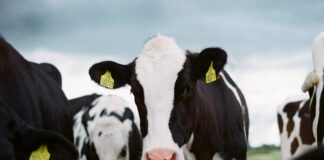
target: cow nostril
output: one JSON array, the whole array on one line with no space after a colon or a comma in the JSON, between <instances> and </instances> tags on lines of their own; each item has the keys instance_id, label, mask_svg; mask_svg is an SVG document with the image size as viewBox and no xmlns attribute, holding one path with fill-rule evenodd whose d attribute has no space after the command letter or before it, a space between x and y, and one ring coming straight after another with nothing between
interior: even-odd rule
<instances>
[{"instance_id":1,"label":"cow nostril","mask_svg":"<svg viewBox=\"0 0 324 160\"><path fill-rule=\"evenodd\" d=\"M176 154L174 153L171 158L170 160L178 160L176 158Z\"/></svg>"}]
</instances>

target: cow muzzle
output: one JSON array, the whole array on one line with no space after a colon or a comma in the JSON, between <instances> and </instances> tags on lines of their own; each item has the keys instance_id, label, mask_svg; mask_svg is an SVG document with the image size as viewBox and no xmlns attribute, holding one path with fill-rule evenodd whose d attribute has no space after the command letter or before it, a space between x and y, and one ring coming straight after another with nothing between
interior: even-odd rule
<instances>
[{"instance_id":1,"label":"cow muzzle","mask_svg":"<svg viewBox=\"0 0 324 160\"><path fill-rule=\"evenodd\" d=\"M172 150L166 149L154 149L156 150L152 150L146 153L146 160L177 160L176 156L176 152Z\"/></svg>"}]
</instances>

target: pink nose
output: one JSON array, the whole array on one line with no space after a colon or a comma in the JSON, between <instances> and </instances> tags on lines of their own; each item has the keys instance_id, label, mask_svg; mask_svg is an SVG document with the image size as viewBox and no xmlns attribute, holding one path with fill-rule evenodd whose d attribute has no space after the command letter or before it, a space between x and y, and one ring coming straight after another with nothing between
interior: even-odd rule
<instances>
[{"instance_id":1,"label":"pink nose","mask_svg":"<svg viewBox=\"0 0 324 160\"><path fill-rule=\"evenodd\" d=\"M157 150L152 150L146 154L147 160L176 160L176 153L174 151L167 149L155 149Z\"/></svg>"}]
</instances>

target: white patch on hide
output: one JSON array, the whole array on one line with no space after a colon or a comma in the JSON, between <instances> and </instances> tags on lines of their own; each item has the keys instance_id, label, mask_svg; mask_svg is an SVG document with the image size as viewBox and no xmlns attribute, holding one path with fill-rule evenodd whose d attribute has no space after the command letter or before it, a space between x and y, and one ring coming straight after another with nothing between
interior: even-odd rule
<instances>
[{"instance_id":1,"label":"white patch on hide","mask_svg":"<svg viewBox=\"0 0 324 160\"><path fill-rule=\"evenodd\" d=\"M302 90L303 92L307 92L310 88L315 87L317 84L318 86L319 80L319 79L318 75L314 72L310 72L306 77L302 86Z\"/></svg>"},{"instance_id":2,"label":"white patch on hide","mask_svg":"<svg viewBox=\"0 0 324 160\"><path fill-rule=\"evenodd\" d=\"M213 160L223 160L223 159L220 155L219 153L215 153L212 159Z\"/></svg>"},{"instance_id":3,"label":"white patch on hide","mask_svg":"<svg viewBox=\"0 0 324 160\"><path fill-rule=\"evenodd\" d=\"M313 130L316 141L317 141L317 132L319 117L319 111L322 104L320 104L320 100L323 88L323 81L324 63L324 32L321 32L314 40L312 48L313 61L315 70L319 78L319 83L317 87L316 88L316 100L315 117L313 123Z\"/></svg>"},{"instance_id":4,"label":"white patch on hide","mask_svg":"<svg viewBox=\"0 0 324 160\"><path fill-rule=\"evenodd\" d=\"M87 110L83 109L82 108L74 117L74 123L73 128L74 142L76 142L78 138L79 140L79 142L77 146L76 147L78 150L80 154L80 160L84 160L87 158L83 155L81 155L81 151L83 147L83 144L89 142L89 137L87 135L86 130L82 124L82 116L85 112Z\"/></svg>"},{"instance_id":5,"label":"white patch on hide","mask_svg":"<svg viewBox=\"0 0 324 160\"><path fill-rule=\"evenodd\" d=\"M246 128L245 119L245 115L248 114L244 112L246 112L245 107L245 105L244 107L241 101L241 99L237 90L234 86L230 84L226 78L226 76L221 72L220 71L220 75L224 81L227 87L232 91L235 96L236 100L238 101L240 106L241 106L242 115L243 119L243 128L246 142L248 141Z\"/></svg>"},{"instance_id":6,"label":"white patch on hide","mask_svg":"<svg viewBox=\"0 0 324 160\"><path fill-rule=\"evenodd\" d=\"M307 100L308 99L298 99L294 98L296 99L289 99L278 108L278 113L281 117L283 121L283 130L280 136L281 138L281 149L282 159L285 160L291 159L298 156L312 148L316 146L316 142L310 145L306 144L303 144L300 135L300 124L301 120L299 116L299 112L305 104ZM292 119L294 123L294 127L289 137L288 136L287 128L288 120L289 120L286 112L282 111L286 105L286 104L300 101L303 100L299 105L299 107ZM297 149L294 154L291 154L291 145L293 141L296 137L299 145Z\"/></svg>"},{"instance_id":7,"label":"white patch on hide","mask_svg":"<svg viewBox=\"0 0 324 160\"><path fill-rule=\"evenodd\" d=\"M183 153L184 151L184 156L186 160L196 160L195 155L191 152L190 152L193 142L194 138L194 134L192 132L192 135L191 135L189 140L187 144L182 147Z\"/></svg>"}]
</instances>

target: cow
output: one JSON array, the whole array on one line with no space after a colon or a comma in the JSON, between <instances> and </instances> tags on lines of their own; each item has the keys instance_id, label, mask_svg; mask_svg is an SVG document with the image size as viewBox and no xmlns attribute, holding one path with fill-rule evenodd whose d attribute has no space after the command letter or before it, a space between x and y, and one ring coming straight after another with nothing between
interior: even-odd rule
<instances>
[{"instance_id":1,"label":"cow","mask_svg":"<svg viewBox=\"0 0 324 160\"><path fill-rule=\"evenodd\" d=\"M288 102L283 105L279 108L278 115L278 119L279 129L281 136L281 146L283 157L283 159L289 159L294 158L308 150L312 148L320 146L323 144L324 132L324 99L323 90L324 56L324 32L322 32L314 40L312 48L313 60L315 71L308 74L302 86L302 92L308 92L310 98L302 101Z\"/></svg>"},{"instance_id":2,"label":"cow","mask_svg":"<svg viewBox=\"0 0 324 160\"><path fill-rule=\"evenodd\" d=\"M324 84L324 32L321 32L314 40L312 48L313 62L315 70L316 75L317 75L319 80L317 85L315 86L314 97L315 104L313 108L310 109L314 111L314 118L312 126L313 131L317 144L319 145L323 144L324 134L324 96L323 92Z\"/></svg>"},{"instance_id":3,"label":"cow","mask_svg":"<svg viewBox=\"0 0 324 160\"><path fill-rule=\"evenodd\" d=\"M319 80L315 72L310 72L307 76L302 86L302 92L308 92L310 97L309 99L300 100L299 98L293 100L289 99L280 106L278 108L278 112L277 116L280 136L281 138L281 150L282 156L284 160L289 159L296 157L309 150L317 146L313 132L312 126L314 119L314 110L310 111L311 107L313 110L315 106L314 96L313 98L314 92L314 87L318 84Z\"/></svg>"},{"instance_id":4,"label":"cow","mask_svg":"<svg viewBox=\"0 0 324 160\"><path fill-rule=\"evenodd\" d=\"M4 38L0 37L0 99L2 104L1 108L5 106L10 109L9 116L5 116L8 118L13 112L16 116L10 118L16 119L19 118L23 123L35 129L52 133L49 135L63 135L59 138L64 138L72 144L73 140L73 119L70 107L64 93L61 88L60 79L60 74L55 66L48 64L39 64L28 61L19 54ZM8 159L15 159L15 157L27 157L32 154L29 149L24 152L19 152L18 144L12 143L13 139L8 139L7 135L1 135L0 139L8 142L0 144L0 151L2 155L7 155ZM41 144L43 145L47 145L50 152L49 154L54 154L64 152L63 147L50 148L52 144ZM78 159L78 154L73 154L73 151L69 159ZM0 132L2 133L9 132L6 127L2 127ZM60 159L55 156L51 156L51 159ZM9 121L6 117L4 121ZM36 143L31 145L39 144L37 141ZM24 160L29 158L20 158ZM1 155L0 159L4 159ZM11 148L11 150L5 150Z\"/></svg>"},{"instance_id":5,"label":"cow","mask_svg":"<svg viewBox=\"0 0 324 160\"><path fill-rule=\"evenodd\" d=\"M207 48L198 53L194 53L184 50L178 46L174 39L161 35L157 35L150 39L145 43L140 55L131 62L125 65L110 61L105 61L94 64L89 70L89 74L92 80L104 87L111 89L119 88L128 84L131 86L131 91L134 95L136 104L140 118L140 128L143 139L143 150L141 160L182 160L186 159L209 160L222 158L225 159L236 159L241 160L246 158L249 122L246 102L241 91L223 68L227 60L227 54L222 48Z\"/></svg>"},{"instance_id":6,"label":"cow","mask_svg":"<svg viewBox=\"0 0 324 160\"><path fill-rule=\"evenodd\" d=\"M134 115L131 109L129 108L127 102L122 97L114 95L101 95L93 94L70 100L71 106L75 112L74 117L74 142L80 154L80 159L97 160L140 160L142 148L142 141L140 133L134 121Z\"/></svg>"}]
</instances>

